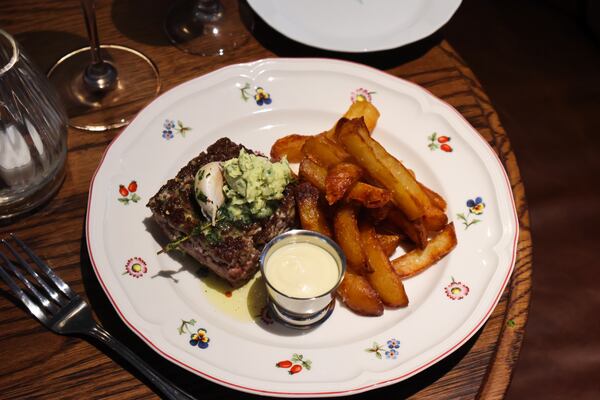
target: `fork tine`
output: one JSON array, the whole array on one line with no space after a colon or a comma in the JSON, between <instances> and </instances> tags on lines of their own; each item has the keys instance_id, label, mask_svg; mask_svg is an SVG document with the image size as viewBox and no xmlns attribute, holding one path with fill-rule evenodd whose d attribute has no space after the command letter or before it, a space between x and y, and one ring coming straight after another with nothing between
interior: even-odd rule
<instances>
[{"instance_id":1,"label":"fork tine","mask_svg":"<svg viewBox=\"0 0 600 400\"><path fill-rule=\"evenodd\" d=\"M10 269L17 278L23 282L23 283L31 292L38 300L42 305L52 313L58 312L59 308L40 293L36 288L15 266L4 254L0 252L0 257L4 262L6 266Z\"/></svg>"},{"instance_id":2,"label":"fork tine","mask_svg":"<svg viewBox=\"0 0 600 400\"><path fill-rule=\"evenodd\" d=\"M38 318L44 325L47 321L47 317L43 310L30 299L27 295L14 281L8 274L0 264L0 276L5 282L9 287L17 298L27 307L32 314Z\"/></svg>"},{"instance_id":3,"label":"fork tine","mask_svg":"<svg viewBox=\"0 0 600 400\"><path fill-rule=\"evenodd\" d=\"M46 273L49 278L53 281L57 288L61 291L70 299L76 295L66 283L43 261L21 240L13 233L9 234L38 266L41 269Z\"/></svg>"},{"instance_id":4,"label":"fork tine","mask_svg":"<svg viewBox=\"0 0 600 400\"><path fill-rule=\"evenodd\" d=\"M17 260L21 266L27 270L35 279L38 283L53 300L62 305L66 304L66 301L60 297L58 293L47 284L39 275L19 254L5 239L0 240L10 251Z\"/></svg>"}]
</instances>

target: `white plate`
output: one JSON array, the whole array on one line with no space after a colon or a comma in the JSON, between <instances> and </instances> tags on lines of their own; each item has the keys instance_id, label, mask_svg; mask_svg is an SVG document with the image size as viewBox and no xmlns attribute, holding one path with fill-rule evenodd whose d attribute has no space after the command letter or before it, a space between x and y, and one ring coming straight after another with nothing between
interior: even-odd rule
<instances>
[{"instance_id":1,"label":"white plate","mask_svg":"<svg viewBox=\"0 0 600 400\"><path fill-rule=\"evenodd\" d=\"M430 35L446 24L458 8L462 0L301 0L248 0L249 4L264 21L277 31L294 40L307 45L328 50L348 52L367 52L392 49L411 43Z\"/></svg>"},{"instance_id":2,"label":"white plate","mask_svg":"<svg viewBox=\"0 0 600 400\"><path fill-rule=\"evenodd\" d=\"M495 153L458 112L419 86L373 69L348 62L318 59L272 59L227 67L180 85L157 98L111 143L91 183L87 220L87 240L92 263L100 283L123 321L163 357L205 378L234 389L273 396L320 396L347 395L387 385L410 377L452 353L481 327L496 305L513 269L518 229L516 213L508 179ZM214 288L214 279L194 275L198 265L188 257L156 254L164 240L145 205L150 197L189 160L224 135L251 148L268 153L272 142L288 133L318 133L331 126L349 106L351 98L370 97L382 114L373 136L417 173L420 180L444 196L448 202L448 213L456 226L459 245L450 255L425 272L404 282L411 303L406 309L387 309L381 318L360 317L339 304L330 319L313 331L299 332L249 318L245 292L234 292L231 298ZM291 360L294 354L302 355L313 367L294 374L275 366L278 361ZM138 185L125 197L119 193L119 185L128 186L134 179ZM189 342L200 327L210 342ZM269 94L270 102L255 100L258 88ZM465 201L482 198L480 205L469 208ZM249 289L253 296L260 290L260 281ZM452 152L443 151L441 144L451 145ZM436 140L443 135L451 140L445 143Z\"/></svg>"}]
</instances>

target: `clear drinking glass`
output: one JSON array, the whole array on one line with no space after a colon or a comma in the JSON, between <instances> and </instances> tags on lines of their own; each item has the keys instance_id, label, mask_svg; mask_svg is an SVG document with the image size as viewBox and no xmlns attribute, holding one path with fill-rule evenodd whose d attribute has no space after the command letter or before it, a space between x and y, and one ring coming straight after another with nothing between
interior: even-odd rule
<instances>
[{"instance_id":1,"label":"clear drinking glass","mask_svg":"<svg viewBox=\"0 0 600 400\"><path fill-rule=\"evenodd\" d=\"M64 169L67 150L67 117L57 94L47 79L31 62L13 38L4 31L0 29L0 222L5 221L17 215L33 209L48 200L58 189L64 177Z\"/></svg>"}]
</instances>

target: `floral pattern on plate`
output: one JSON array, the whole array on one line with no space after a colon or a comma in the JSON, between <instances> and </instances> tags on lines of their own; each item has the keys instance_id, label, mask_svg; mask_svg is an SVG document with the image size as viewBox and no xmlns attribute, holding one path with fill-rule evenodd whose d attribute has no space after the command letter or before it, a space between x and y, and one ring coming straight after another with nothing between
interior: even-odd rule
<instances>
[{"instance_id":1,"label":"floral pattern on plate","mask_svg":"<svg viewBox=\"0 0 600 400\"><path fill-rule=\"evenodd\" d=\"M194 319L186 320L182 319L180 324L177 330L178 330L179 335L188 334L190 335L189 343L191 346L198 347L201 349L206 349L209 345L210 339L207 334L208 330L204 328L194 329L190 328L196 325L197 321Z\"/></svg>"},{"instance_id":2,"label":"floral pattern on plate","mask_svg":"<svg viewBox=\"0 0 600 400\"><path fill-rule=\"evenodd\" d=\"M165 119L163 126L162 137L166 140L170 140L174 138L175 134L178 134L185 138L187 132L193 129L184 125L182 121L178 120L177 122L173 121L175 120Z\"/></svg>"},{"instance_id":3,"label":"floral pattern on plate","mask_svg":"<svg viewBox=\"0 0 600 400\"><path fill-rule=\"evenodd\" d=\"M394 338L390 338L392 339L387 340L386 347L377 343L378 342L373 342L372 346L364 350L367 352L374 353L377 359L383 359L383 355L385 355L386 359L397 359L398 355L398 350L397 350L400 346L400 341Z\"/></svg>"},{"instance_id":4,"label":"floral pattern on plate","mask_svg":"<svg viewBox=\"0 0 600 400\"><path fill-rule=\"evenodd\" d=\"M289 374L292 375L296 374L302 371L303 369L310 370L312 366L312 361L304 358L302 354L298 354L294 353L290 359L283 360L276 363L275 366L278 368L287 369Z\"/></svg>"},{"instance_id":5,"label":"floral pattern on plate","mask_svg":"<svg viewBox=\"0 0 600 400\"><path fill-rule=\"evenodd\" d=\"M376 93L377 92L367 90L363 88L359 88L351 92L351 94L350 98L352 103L357 102L365 101L370 102L372 101L372 95Z\"/></svg>"},{"instance_id":6,"label":"floral pattern on plate","mask_svg":"<svg viewBox=\"0 0 600 400\"><path fill-rule=\"evenodd\" d=\"M142 198L136 193L138 186L137 182L134 180L129 183L127 187L124 185L120 184L118 190L120 196L117 200L122 204L127 205L131 202L136 203Z\"/></svg>"},{"instance_id":7,"label":"floral pattern on plate","mask_svg":"<svg viewBox=\"0 0 600 400\"><path fill-rule=\"evenodd\" d=\"M457 216L465 227L465 230L469 228L470 226L475 224L481 222L481 219L475 218L474 216L482 215L485 209L485 204L482 198L478 196L474 199L467 200L466 205L468 208L468 213L458 213Z\"/></svg>"},{"instance_id":8,"label":"floral pattern on plate","mask_svg":"<svg viewBox=\"0 0 600 400\"><path fill-rule=\"evenodd\" d=\"M467 296L470 290L469 287L461 282L456 282L452 276L452 281L449 285L444 288L446 296L452 300L460 300Z\"/></svg>"},{"instance_id":9,"label":"floral pattern on plate","mask_svg":"<svg viewBox=\"0 0 600 400\"><path fill-rule=\"evenodd\" d=\"M432 151L439 149L443 151L448 153L453 151L453 149L449 143L447 143L451 141L451 137L443 135L439 136L435 131L432 134L428 136L428 148Z\"/></svg>"},{"instance_id":10,"label":"floral pattern on plate","mask_svg":"<svg viewBox=\"0 0 600 400\"><path fill-rule=\"evenodd\" d=\"M135 278L139 278L145 275L148 270L146 262L142 258L138 257L135 257L128 259L128 260L125 266L125 271L123 275L127 274Z\"/></svg>"},{"instance_id":11,"label":"floral pattern on plate","mask_svg":"<svg viewBox=\"0 0 600 400\"><path fill-rule=\"evenodd\" d=\"M250 83L246 83L241 89L240 87L241 96L244 101L248 101L250 98L254 98L255 102L259 106L272 104L272 100L270 95L264 88L260 87L256 87L254 90L254 94L251 93L252 88Z\"/></svg>"}]
</instances>

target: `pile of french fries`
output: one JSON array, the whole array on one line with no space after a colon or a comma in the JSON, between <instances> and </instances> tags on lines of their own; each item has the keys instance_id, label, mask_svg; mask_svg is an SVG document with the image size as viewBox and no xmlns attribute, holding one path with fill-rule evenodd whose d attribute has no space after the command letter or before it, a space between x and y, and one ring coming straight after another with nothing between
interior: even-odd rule
<instances>
[{"instance_id":1,"label":"pile of french fries","mask_svg":"<svg viewBox=\"0 0 600 400\"><path fill-rule=\"evenodd\" d=\"M344 251L347 261L347 271L337 294L348 308L361 315L378 316L383 314L385 306L392 308L406 307L409 302L402 280L420 273L449 253L456 246L457 241L453 223L447 223L446 202L441 196L418 181L415 174L389 153L371 136L380 114L376 107L366 100L353 103L341 119L329 130L317 135L289 135L276 141L271 149L271 157L279 160L285 156L292 163L299 163L299 183L296 187L296 200L301 224L304 229L316 231L333 238ZM403 256L390 260L400 244L408 250Z\"/></svg>"}]
</instances>

